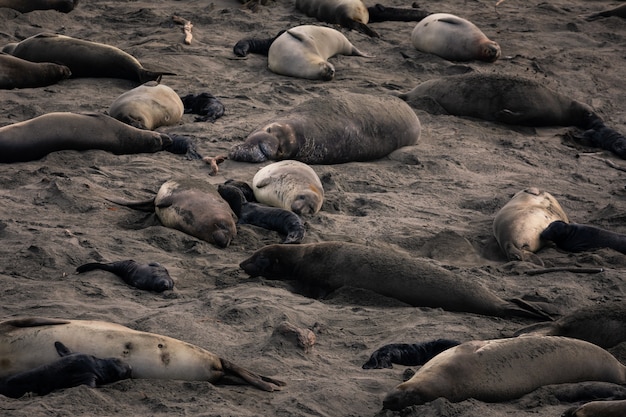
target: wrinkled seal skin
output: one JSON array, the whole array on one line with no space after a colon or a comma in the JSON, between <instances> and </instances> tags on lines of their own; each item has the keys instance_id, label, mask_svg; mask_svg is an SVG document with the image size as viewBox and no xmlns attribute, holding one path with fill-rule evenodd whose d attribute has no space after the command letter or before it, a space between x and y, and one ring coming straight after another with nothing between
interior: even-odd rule
<instances>
[{"instance_id":1,"label":"wrinkled seal skin","mask_svg":"<svg viewBox=\"0 0 626 417\"><path fill-rule=\"evenodd\" d=\"M76 320L67 320L36 317L3 321L0 325L0 378L57 361L57 353L53 347L54 341L60 341L71 350L98 357L109 357L118 358L129 364L132 369L131 377L142 379L164 379L194 381L207 381L213 383L218 383L232 377L236 378L233 382L244 382L262 390L269 391L279 390L284 383L274 379L255 374L204 349L177 339L153 333L137 331L118 324L100 321Z\"/></svg>"},{"instance_id":2,"label":"wrinkled seal skin","mask_svg":"<svg viewBox=\"0 0 626 417\"><path fill-rule=\"evenodd\" d=\"M626 400L608 400L604 401L592 401L578 407L573 407L565 411L562 415L562 417L622 417L626 416Z\"/></svg>"},{"instance_id":3,"label":"wrinkled seal skin","mask_svg":"<svg viewBox=\"0 0 626 417\"><path fill-rule=\"evenodd\" d=\"M0 128L0 163L10 163L37 160L52 152L64 150L85 150L98 149L118 154L152 153L164 150L173 143L167 134L138 129L123 123L107 115L96 113L82 113L56 112L42 115L32 119L9 125Z\"/></svg>"},{"instance_id":4,"label":"wrinkled seal skin","mask_svg":"<svg viewBox=\"0 0 626 417\"><path fill-rule=\"evenodd\" d=\"M349 29L354 29L372 37L380 37L377 32L367 26L369 19L369 14L368 10L361 0L296 0L296 8L306 14L307 16L314 17L321 21L329 23L335 23Z\"/></svg>"},{"instance_id":5,"label":"wrinkled seal skin","mask_svg":"<svg viewBox=\"0 0 626 417\"><path fill-rule=\"evenodd\" d=\"M408 366L416 366L424 364L438 354L452 347L460 344L460 342L444 339L438 339L431 341L422 343L412 344L398 343L386 345L376 350L370 357L366 363L362 365L362 369L374 369L393 368L393 363Z\"/></svg>"},{"instance_id":6,"label":"wrinkled seal skin","mask_svg":"<svg viewBox=\"0 0 626 417\"><path fill-rule=\"evenodd\" d=\"M626 254L626 235L620 234L589 225L567 223L560 221L554 221L540 234L541 239L555 243L558 248L570 252L578 252L602 248L610 248L620 252Z\"/></svg>"},{"instance_id":7,"label":"wrinkled seal skin","mask_svg":"<svg viewBox=\"0 0 626 417\"><path fill-rule=\"evenodd\" d=\"M450 311L470 312L479 314L506 317L517 316L537 319L550 317L530 304L519 300L505 301L473 279L455 274L421 258L412 258L392 251L346 242L325 242L297 245L269 245L258 250L250 257L240 263L240 267L250 276L279 280L294 280L303 287L330 292L345 286L365 289L403 302L414 306L440 308Z\"/></svg>"},{"instance_id":8,"label":"wrinkled seal skin","mask_svg":"<svg viewBox=\"0 0 626 417\"><path fill-rule=\"evenodd\" d=\"M173 289L174 283L166 268L157 262L153 262L146 264L140 264L132 260L126 260L109 263L89 263L81 265L76 269L77 273L82 273L99 269L114 273L121 278L126 283L139 289L151 291L160 292Z\"/></svg>"},{"instance_id":9,"label":"wrinkled seal skin","mask_svg":"<svg viewBox=\"0 0 626 417\"><path fill-rule=\"evenodd\" d=\"M21 13L26 13L37 10L54 10L65 13L71 12L78 4L80 0L0 0L0 7L10 8L18 11Z\"/></svg>"},{"instance_id":10,"label":"wrinkled seal skin","mask_svg":"<svg viewBox=\"0 0 626 417\"><path fill-rule=\"evenodd\" d=\"M449 349L436 356L417 371L411 379L395 387L384 399L382 407L396 411L409 406L422 404L443 397L452 402L458 402L471 398L487 402L501 402L518 398L544 385L590 381L602 381L620 384L626 383L626 367L605 350L593 344L579 340L556 336L532 336L521 338L499 339L483 341L470 341Z\"/></svg>"},{"instance_id":11,"label":"wrinkled seal skin","mask_svg":"<svg viewBox=\"0 0 626 417\"><path fill-rule=\"evenodd\" d=\"M5 53L0 53L0 89L29 88L42 87L57 83L59 81L70 77L71 71L65 66L52 63L35 63L21 59Z\"/></svg>"},{"instance_id":12,"label":"wrinkled seal skin","mask_svg":"<svg viewBox=\"0 0 626 417\"><path fill-rule=\"evenodd\" d=\"M86 385L92 388L130 378L132 370L130 365L117 358L100 359L94 356L80 353L71 353L69 349L60 342L55 342L54 345L61 359L12 375L7 378L0 380L0 394L13 398L18 398L29 392L44 395L59 389L75 387L81 385Z\"/></svg>"},{"instance_id":13,"label":"wrinkled seal skin","mask_svg":"<svg viewBox=\"0 0 626 417\"><path fill-rule=\"evenodd\" d=\"M379 96L342 92L312 99L279 116L264 126L251 133L242 144L233 146L229 153L229 158L237 161L248 162L263 162L269 160L293 159L309 164L334 164L355 161L367 161L382 158L400 147L415 145L420 135L421 127L415 112L404 102L393 96Z\"/></svg>"},{"instance_id":14,"label":"wrinkled seal skin","mask_svg":"<svg viewBox=\"0 0 626 417\"><path fill-rule=\"evenodd\" d=\"M164 72L154 72L145 69L135 57L113 46L74 38L68 36L48 33L42 33L28 38L14 45L8 45L3 51L23 59L34 62L52 62L69 67L74 78L83 77L102 77L127 79L143 83L150 81L159 81L162 75L172 75L172 73Z\"/></svg>"}]
</instances>

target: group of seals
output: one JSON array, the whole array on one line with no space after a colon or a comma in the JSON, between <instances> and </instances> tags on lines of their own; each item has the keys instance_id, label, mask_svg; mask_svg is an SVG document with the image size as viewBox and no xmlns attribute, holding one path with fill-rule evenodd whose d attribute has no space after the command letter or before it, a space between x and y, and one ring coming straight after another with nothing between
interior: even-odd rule
<instances>
[{"instance_id":1,"label":"group of seals","mask_svg":"<svg viewBox=\"0 0 626 417\"><path fill-rule=\"evenodd\" d=\"M622 253L626 254L626 235L620 234L610 231L589 225L568 223L558 220L549 224L546 229L541 232L540 236L542 240L553 242L560 249L571 252L578 252L602 248L610 248Z\"/></svg>"},{"instance_id":2,"label":"group of seals","mask_svg":"<svg viewBox=\"0 0 626 417\"><path fill-rule=\"evenodd\" d=\"M140 264L132 260L119 261L108 263L88 263L77 267L76 272L81 273L99 269L114 273L121 278L126 283L139 289L160 292L173 289L174 283L166 268L157 262L151 262L147 264Z\"/></svg>"},{"instance_id":3,"label":"group of seals","mask_svg":"<svg viewBox=\"0 0 626 417\"><path fill-rule=\"evenodd\" d=\"M438 354L451 347L459 345L461 342L445 339L436 339L438 340L415 344L397 343L386 345L376 350L370 357L366 363L362 365L362 369L373 369L392 368L394 363L407 366L415 366L422 365Z\"/></svg>"},{"instance_id":4,"label":"group of seals","mask_svg":"<svg viewBox=\"0 0 626 417\"><path fill-rule=\"evenodd\" d=\"M53 63L35 63L15 57L9 54L0 52L0 89L29 88L42 87L56 83L61 80L71 77L71 70L66 66Z\"/></svg>"}]
</instances>

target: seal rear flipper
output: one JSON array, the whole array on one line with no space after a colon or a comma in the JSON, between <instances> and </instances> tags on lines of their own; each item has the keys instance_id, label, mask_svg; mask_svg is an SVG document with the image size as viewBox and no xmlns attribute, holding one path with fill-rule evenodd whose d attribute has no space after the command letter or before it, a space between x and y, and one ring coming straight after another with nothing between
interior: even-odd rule
<instances>
[{"instance_id":1,"label":"seal rear flipper","mask_svg":"<svg viewBox=\"0 0 626 417\"><path fill-rule=\"evenodd\" d=\"M380 36L377 32L372 29L367 25L361 22L356 21L346 17L339 23L342 26L352 30L356 30L369 36L372 37L380 38Z\"/></svg>"},{"instance_id":2,"label":"seal rear flipper","mask_svg":"<svg viewBox=\"0 0 626 417\"><path fill-rule=\"evenodd\" d=\"M60 357L68 356L68 355L72 354L71 350L66 346L62 343L58 341L57 340L54 344L56 350Z\"/></svg>"},{"instance_id":3,"label":"seal rear flipper","mask_svg":"<svg viewBox=\"0 0 626 417\"><path fill-rule=\"evenodd\" d=\"M234 376L259 389L270 392L280 390L287 384L285 382L264 376L258 375L224 359L220 358L225 375L222 379L227 378L222 382L229 383L236 383L236 379L228 378Z\"/></svg>"},{"instance_id":4,"label":"seal rear flipper","mask_svg":"<svg viewBox=\"0 0 626 417\"><path fill-rule=\"evenodd\" d=\"M122 199L112 198L107 197L106 200L116 204L128 207L136 210L150 212L155 212L155 196L147 200L134 201L130 201Z\"/></svg>"},{"instance_id":5,"label":"seal rear flipper","mask_svg":"<svg viewBox=\"0 0 626 417\"><path fill-rule=\"evenodd\" d=\"M173 76L177 76L176 73L160 71L152 71L141 68L138 72L137 76L140 83L143 84L149 81L157 81L159 84L163 75Z\"/></svg>"},{"instance_id":6,"label":"seal rear flipper","mask_svg":"<svg viewBox=\"0 0 626 417\"><path fill-rule=\"evenodd\" d=\"M539 307L534 304L518 298L514 298L505 300L513 304L518 307L512 306L506 309L508 313L514 316L531 318L545 320L554 321L554 319L551 315L544 311Z\"/></svg>"},{"instance_id":7,"label":"seal rear flipper","mask_svg":"<svg viewBox=\"0 0 626 417\"><path fill-rule=\"evenodd\" d=\"M545 335L543 336L551 335L553 327L554 326L552 322L545 322L543 323L536 323L522 328L517 330L513 335L515 337L523 336L528 334L537 335Z\"/></svg>"},{"instance_id":8,"label":"seal rear flipper","mask_svg":"<svg viewBox=\"0 0 626 417\"><path fill-rule=\"evenodd\" d=\"M368 23L388 21L420 21L424 18L433 13L412 8L404 8L386 7L380 4L376 4L375 6L368 7L369 19Z\"/></svg>"}]
</instances>

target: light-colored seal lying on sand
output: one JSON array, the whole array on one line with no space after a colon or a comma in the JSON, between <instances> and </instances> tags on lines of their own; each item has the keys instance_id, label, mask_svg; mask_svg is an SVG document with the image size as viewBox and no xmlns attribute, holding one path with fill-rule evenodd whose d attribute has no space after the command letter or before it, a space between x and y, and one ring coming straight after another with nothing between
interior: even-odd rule
<instances>
[{"instance_id":1,"label":"light-colored seal lying on sand","mask_svg":"<svg viewBox=\"0 0 626 417\"><path fill-rule=\"evenodd\" d=\"M83 150L98 149L120 154L151 153L164 150L172 144L172 139L166 134L138 129L123 123L107 115L96 113L83 113L57 112L42 115L32 119L9 125L0 128L0 162L7 163L37 160L52 152L64 150Z\"/></svg>"},{"instance_id":2,"label":"light-colored seal lying on sand","mask_svg":"<svg viewBox=\"0 0 626 417\"><path fill-rule=\"evenodd\" d=\"M496 213L493 223L493 233L500 247L504 252L509 260L529 261L540 265L544 264L534 253L543 247L546 242L540 238L542 231L552 222L556 220L568 222L567 216L556 199L550 194L534 187L530 187L515 194L512 199L508 202Z\"/></svg>"},{"instance_id":3,"label":"light-colored seal lying on sand","mask_svg":"<svg viewBox=\"0 0 626 417\"><path fill-rule=\"evenodd\" d=\"M592 401L578 407L572 407L564 412L561 417L622 417L626 416L626 400L608 400L606 401Z\"/></svg>"},{"instance_id":4,"label":"light-colored seal lying on sand","mask_svg":"<svg viewBox=\"0 0 626 417\"><path fill-rule=\"evenodd\" d=\"M379 37L378 33L367 26L369 19L369 14L368 10L361 0L296 0L296 8L306 14L307 16L314 17L321 21L329 23L338 24L346 28L357 30L372 37Z\"/></svg>"},{"instance_id":5,"label":"light-colored seal lying on sand","mask_svg":"<svg viewBox=\"0 0 626 417\"><path fill-rule=\"evenodd\" d=\"M144 129L153 130L161 126L168 126L178 124L182 119L184 108L183 102L179 96L171 87L151 81L142 85L132 89L118 96L111 105L108 111L109 115L125 123L140 129Z\"/></svg>"},{"instance_id":6,"label":"light-colored seal lying on sand","mask_svg":"<svg viewBox=\"0 0 626 417\"><path fill-rule=\"evenodd\" d=\"M293 280L310 290L320 290L324 292L330 292L345 286L366 289L384 296L396 299L413 306L440 308L450 311L470 312L479 314L506 317L516 316L534 318L549 317L531 304L518 300L506 301L476 281L475 277L454 273L438 266L427 259L410 257L393 251L346 242L325 242L299 245L269 245L258 250L250 257L240 263L240 267L248 274L253 277L261 276L269 279L284 280Z\"/></svg>"},{"instance_id":7,"label":"light-colored seal lying on sand","mask_svg":"<svg viewBox=\"0 0 626 417\"><path fill-rule=\"evenodd\" d=\"M399 410L408 406L421 404L443 397L452 402L458 402L471 398L488 402L501 402L518 398L544 385L590 381L601 381L619 384L626 383L626 367L605 350L591 343L575 339L555 336L530 337L479 341L470 341L444 351L432 359L417 371L411 379L395 387L384 399L383 408L394 410Z\"/></svg>"},{"instance_id":8,"label":"light-colored seal lying on sand","mask_svg":"<svg viewBox=\"0 0 626 417\"><path fill-rule=\"evenodd\" d=\"M18 43L6 45L1 51L32 62L52 62L69 67L74 78L81 77L102 77L127 79L144 83L148 81L159 80L162 75L172 75L172 73L164 72L156 72L145 69L137 59L120 49L110 45L78 39L63 35L47 33L42 33L30 37Z\"/></svg>"},{"instance_id":9,"label":"light-colored seal lying on sand","mask_svg":"<svg viewBox=\"0 0 626 417\"><path fill-rule=\"evenodd\" d=\"M3 7L10 8L18 11L21 13L26 13L37 10L54 10L65 13L68 13L73 10L75 6L79 3L79 0L0 0L0 8Z\"/></svg>"},{"instance_id":10,"label":"light-colored seal lying on sand","mask_svg":"<svg viewBox=\"0 0 626 417\"><path fill-rule=\"evenodd\" d=\"M567 223L560 221L554 221L540 234L541 239L555 243L557 247L563 250L571 252L578 252L602 248L610 248L620 252L626 254L626 235L620 234L589 225Z\"/></svg>"},{"instance_id":11,"label":"light-colored seal lying on sand","mask_svg":"<svg viewBox=\"0 0 626 417\"><path fill-rule=\"evenodd\" d=\"M76 273L82 273L99 269L113 273L120 277L126 283L139 289L158 292L162 292L166 290L171 290L174 286L174 282L170 276L166 268L157 262L151 262L147 264L141 264L133 260L126 260L108 263L100 263L96 262L84 264L76 268Z\"/></svg>"},{"instance_id":12,"label":"light-colored seal lying on sand","mask_svg":"<svg viewBox=\"0 0 626 417\"><path fill-rule=\"evenodd\" d=\"M311 99L275 118L249 135L243 144L233 146L229 153L229 159L246 162L261 162L269 160L293 159L309 164L331 164L380 159L398 148L417 144L420 135L421 125L414 111L404 101L392 96L381 96L351 93L343 91Z\"/></svg>"},{"instance_id":13,"label":"light-colored seal lying on sand","mask_svg":"<svg viewBox=\"0 0 626 417\"><path fill-rule=\"evenodd\" d=\"M151 379L196 380L216 383L226 376L232 375L260 389L268 391L278 390L285 383L270 378L254 374L202 348L174 338L152 333L137 331L118 324L100 321L76 320L65 320L46 318L26 318L3 321L0 325L0 378L57 361L58 356L53 343L59 341L73 351L105 358L111 357L121 359L132 367L131 378Z\"/></svg>"},{"instance_id":14,"label":"light-colored seal lying on sand","mask_svg":"<svg viewBox=\"0 0 626 417\"><path fill-rule=\"evenodd\" d=\"M71 72L69 68L65 66L52 63L35 63L21 59L5 53L0 53L0 89L31 88L46 86L56 83L71 76Z\"/></svg>"},{"instance_id":15,"label":"light-colored seal lying on sand","mask_svg":"<svg viewBox=\"0 0 626 417\"><path fill-rule=\"evenodd\" d=\"M411 34L412 45L419 51L436 55L451 61L466 61L477 60L489 62L494 62L501 56L501 48L496 42L492 41L475 25L470 21L448 13L436 13L427 16L417 23Z\"/></svg>"},{"instance_id":16,"label":"light-colored seal lying on sand","mask_svg":"<svg viewBox=\"0 0 626 417\"><path fill-rule=\"evenodd\" d=\"M310 166L301 162L292 160L284 160L267 165L258 171L254 176L252 182L252 187L256 200L261 203L290 210L299 215L313 215L321 209L324 197L324 190L318 175Z\"/></svg>"}]
</instances>

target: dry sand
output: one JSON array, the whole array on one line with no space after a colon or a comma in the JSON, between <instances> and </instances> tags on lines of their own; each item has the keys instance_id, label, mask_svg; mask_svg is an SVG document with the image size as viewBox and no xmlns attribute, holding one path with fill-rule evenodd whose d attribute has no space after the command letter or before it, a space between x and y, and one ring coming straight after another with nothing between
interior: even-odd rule
<instances>
[{"instance_id":1,"label":"dry sand","mask_svg":"<svg viewBox=\"0 0 626 417\"><path fill-rule=\"evenodd\" d=\"M32 162L1 166L0 255L1 317L34 316L105 320L190 341L249 369L287 381L284 391L269 393L243 386L216 387L206 382L129 380L96 389L79 387L39 396L0 400L0 413L7 416L156 415L251 416L524 416L529 415L558 416L569 404L559 404L547 390L513 401L494 405L472 400L454 404L442 399L398 413L381 410L383 396L401 381L405 366L382 370L360 369L372 351L387 343L425 341L442 337L465 340L507 336L530 321L416 308L363 291L344 289L323 300L304 299L284 283L248 278L237 265L259 247L281 240L276 233L244 225L226 250L159 225L154 216L110 204L104 197L146 198L170 177L191 176L218 184L229 178L250 181L261 165L224 161L217 176L209 177L208 165L167 153L116 156L102 151L63 151ZM194 123L192 115L185 115L183 123L163 130L194 137L204 155L222 154L273 115L332 89L377 94L409 90L421 81L470 68L476 71L524 75L593 106L609 126L625 133L626 24L616 17L587 22L581 16L616 4L608 1L559 0L548 2L507 0L494 10L495 0L422 1L419 7L434 12L451 12L472 21L501 46L503 57L495 63L454 63L415 51L409 41L414 22L372 23L382 37L376 40L356 32L343 32L359 49L376 57L333 57L337 77L330 82L295 79L270 73L263 55L237 60L231 49L237 40L250 36L268 37L291 26L317 22L295 10L293 1L274 0L252 12L233 0L147 1L83 0L71 14L43 11L23 14L0 8L0 43L14 42L44 30L114 45L136 56L146 67L170 70L179 74L162 80L181 94L211 92L225 104L226 114L215 123ZM561 136L570 128L521 128L416 111L424 128L419 143L374 162L313 167L323 180L327 196L321 212L307 220L306 242L340 240L393 248L415 256L431 257L460 274L469 271L503 298L520 297L547 302L557 313L624 297L626 256L608 249L573 255L549 247L538 254L548 266L603 266L607 271L593 276L564 272L529 277L522 272L533 265L506 261L495 249L490 227L495 213L515 192L532 185L551 192L572 220L626 233L624 175L598 158L626 166L625 162L605 152L579 147ZM46 88L0 91L0 126L55 111L105 111L117 96L136 85L128 81L112 79L71 79ZM114 276L101 271L75 276L76 266L91 261L113 261L131 258L141 262L158 261L166 266L177 283L174 290L160 295L131 288ZM274 331L283 320L315 330L318 341L308 354ZM172 13L193 21L192 45L184 45L181 27L170 23ZM623 348L612 351L626 361ZM386 5L411 6L393 0Z\"/></svg>"}]
</instances>

